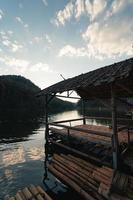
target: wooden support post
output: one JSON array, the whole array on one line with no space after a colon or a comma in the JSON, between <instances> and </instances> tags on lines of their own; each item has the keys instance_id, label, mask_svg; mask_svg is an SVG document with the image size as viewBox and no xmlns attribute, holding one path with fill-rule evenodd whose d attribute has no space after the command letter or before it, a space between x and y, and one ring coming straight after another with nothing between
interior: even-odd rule
<instances>
[{"instance_id":1,"label":"wooden support post","mask_svg":"<svg viewBox=\"0 0 133 200\"><path fill-rule=\"evenodd\" d=\"M113 139L112 143L113 147L112 146L113 150L113 168L116 169L118 168L118 144L119 146L118 141L117 126L117 119L116 104L115 93L113 89L113 86L111 89L111 95L112 111L112 126L113 134L112 141Z\"/></svg>"},{"instance_id":2,"label":"wooden support post","mask_svg":"<svg viewBox=\"0 0 133 200\"><path fill-rule=\"evenodd\" d=\"M48 144L49 133L48 118L48 95L45 95L45 157L44 166L45 170L44 177L44 181L46 179L48 175L47 172L47 168L48 154L48 147L49 149Z\"/></svg>"},{"instance_id":3,"label":"wooden support post","mask_svg":"<svg viewBox=\"0 0 133 200\"><path fill-rule=\"evenodd\" d=\"M83 121L84 126L86 124L85 113L85 102L82 98L82 109Z\"/></svg>"},{"instance_id":4,"label":"wooden support post","mask_svg":"<svg viewBox=\"0 0 133 200\"><path fill-rule=\"evenodd\" d=\"M129 126L127 131L128 135L128 144L130 144L130 133Z\"/></svg>"}]
</instances>

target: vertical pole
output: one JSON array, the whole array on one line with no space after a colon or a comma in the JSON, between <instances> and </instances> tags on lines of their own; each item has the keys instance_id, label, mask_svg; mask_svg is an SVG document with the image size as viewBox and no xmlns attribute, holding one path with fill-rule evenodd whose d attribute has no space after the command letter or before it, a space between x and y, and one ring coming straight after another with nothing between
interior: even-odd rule
<instances>
[{"instance_id":1,"label":"vertical pole","mask_svg":"<svg viewBox=\"0 0 133 200\"><path fill-rule=\"evenodd\" d=\"M83 121L84 126L86 124L85 113L85 102L82 98L82 109Z\"/></svg>"},{"instance_id":2,"label":"vertical pole","mask_svg":"<svg viewBox=\"0 0 133 200\"><path fill-rule=\"evenodd\" d=\"M48 95L45 95L45 162L44 163L45 167L44 165L45 170L44 177L44 181L46 179L48 175L47 174L47 168L48 154L48 141L49 133L48 118Z\"/></svg>"},{"instance_id":3,"label":"vertical pole","mask_svg":"<svg viewBox=\"0 0 133 200\"><path fill-rule=\"evenodd\" d=\"M130 144L130 133L129 126L127 131L128 135L128 144Z\"/></svg>"},{"instance_id":4,"label":"vertical pole","mask_svg":"<svg viewBox=\"0 0 133 200\"><path fill-rule=\"evenodd\" d=\"M113 141L112 140L113 148L113 168L116 169L118 168L118 141L117 126L117 119L116 104L115 93L113 89L113 86L111 89L111 94L112 98L111 99L112 103L111 101L112 105L112 127L113 135L112 139Z\"/></svg>"}]
</instances>

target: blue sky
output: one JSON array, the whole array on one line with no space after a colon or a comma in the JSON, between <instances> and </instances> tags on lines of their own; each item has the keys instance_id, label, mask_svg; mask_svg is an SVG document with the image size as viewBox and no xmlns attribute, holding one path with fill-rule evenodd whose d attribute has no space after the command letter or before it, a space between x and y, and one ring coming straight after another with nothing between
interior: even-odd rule
<instances>
[{"instance_id":1,"label":"blue sky","mask_svg":"<svg viewBox=\"0 0 133 200\"><path fill-rule=\"evenodd\" d=\"M133 46L133 0L0 0L0 75L9 74L15 74L24 76L30 79L41 88L44 88L61 80L62 80L60 73L66 78L72 77L115 62L132 57L133 53L132 44Z\"/></svg>"}]
</instances>

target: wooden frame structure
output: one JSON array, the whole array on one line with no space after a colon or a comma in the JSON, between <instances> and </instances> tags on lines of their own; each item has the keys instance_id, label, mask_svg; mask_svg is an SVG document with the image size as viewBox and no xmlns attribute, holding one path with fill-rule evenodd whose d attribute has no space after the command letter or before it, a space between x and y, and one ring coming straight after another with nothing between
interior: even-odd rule
<instances>
[{"instance_id":1,"label":"wooden frame structure","mask_svg":"<svg viewBox=\"0 0 133 200\"><path fill-rule=\"evenodd\" d=\"M102 99L111 99L112 119L112 127L113 129L112 134L113 156L113 168L117 170L119 163L119 150L118 137L117 130L118 132L117 121L117 110L116 99L119 98L133 97L133 83L132 85L133 77L133 58L130 58L130 59L119 62L87 73L86 74L82 74L73 78L70 78L66 80L64 80L49 87L43 90L37 94L38 98L40 96L44 96L45 98L45 121L46 125L45 134L45 144L46 150L48 145L49 130L48 113L48 105L54 96L61 97L73 98L70 91L76 91L79 96L84 100L95 98ZM59 93L63 93L64 92L67 91L67 96L63 96L57 94ZM46 151L46 161L47 163L48 154L47 150ZM84 115L83 118L83 124L85 124L85 117ZM83 105L83 112L85 116L85 114L85 110ZM65 127L68 128L68 134L70 127ZM52 124L50 125L54 125L56 124ZM56 125L57 127L57 122Z\"/></svg>"}]
</instances>

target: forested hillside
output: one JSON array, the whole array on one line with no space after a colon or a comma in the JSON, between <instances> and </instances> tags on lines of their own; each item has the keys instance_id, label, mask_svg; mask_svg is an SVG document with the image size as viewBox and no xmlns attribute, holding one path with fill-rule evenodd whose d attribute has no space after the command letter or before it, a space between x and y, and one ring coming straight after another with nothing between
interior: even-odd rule
<instances>
[{"instance_id":1,"label":"forested hillside","mask_svg":"<svg viewBox=\"0 0 133 200\"><path fill-rule=\"evenodd\" d=\"M37 98L36 95L40 90L41 89L29 80L21 76L11 75L3 75L5 76L0 76L0 120L9 119L20 119L33 118L39 115L45 114L44 113L44 99L42 98ZM74 105L72 103L55 98L50 105L50 111L53 112L57 112L59 111L73 109Z\"/></svg>"}]
</instances>

